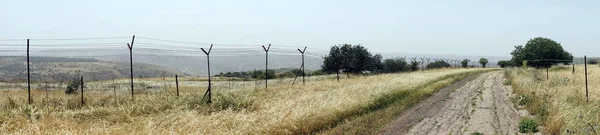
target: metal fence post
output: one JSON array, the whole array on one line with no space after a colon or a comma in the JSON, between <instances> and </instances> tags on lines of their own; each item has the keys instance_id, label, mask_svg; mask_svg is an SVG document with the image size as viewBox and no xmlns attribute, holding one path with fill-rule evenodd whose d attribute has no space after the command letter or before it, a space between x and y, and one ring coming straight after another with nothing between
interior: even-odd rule
<instances>
[{"instance_id":1,"label":"metal fence post","mask_svg":"<svg viewBox=\"0 0 600 135\"><path fill-rule=\"evenodd\" d=\"M176 83L176 94L178 98L179 96L179 87L178 83L179 85L178 80L178 76L176 73L175 77L176 81L175 79Z\"/></svg>"},{"instance_id":2,"label":"metal fence post","mask_svg":"<svg viewBox=\"0 0 600 135\"><path fill-rule=\"evenodd\" d=\"M306 50L307 47L305 46L306 47L302 50L298 49L298 50L302 55L302 77L303 85L305 85L305 74L306 76L305 69L305 59L304 54Z\"/></svg>"},{"instance_id":3,"label":"metal fence post","mask_svg":"<svg viewBox=\"0 0 600 135\"><path fill-rule=\"evenodd\" d=\"M83 76L80 77L80 81L81 87L80 85L81 89L81 104L84 105L84 85Z\"/></svg>"},{"instance_id":4,"label":"metal fence post","mask_svg":"<svg viewBox=\"0 0 600 135\"><path fill-rule=\"evenodd\" d=\"M211 103L211 92L212 94L211 89L212 87L211 82L210 65L210 57L209 55L212 49L213 45L212 43L208 51L204 50L206 49L201 48L201 50L207 55L207 59L208 75L208 88L205 93L203 97L203 98L207 96L208 96L207 101L207 103Z\"/></svg>"},{"instance_id":5,"label":"metal fence post","mask_svg":"<svg viewBox=\"0 0 600 135\"><path fill-rule=\"evenodd\" d=\"M589 102L588 87L588 77L587 73L588 75L587 70L587 59L585 55L584 56L584 67L585 73L584 71L585 75L585 79L586 91L586 102Z\"/></svg>"},{"instance_id":6,"label":"metal fence post","mask_svg":"<svg viewBox=\"0 0 600 135\"><path fill-rule=\"evenodd\" d=\"M132 101L135 101L134 94L134 87L133 76L132 59L132 49L135 38L135 36L134 34L130 45L129 42L127 45L129 50L130 58L130 83L131 89Z\"/></svg>"},{"instance_id":7,"label":"metal fence post","mask_svg":"<svg viewBox=\"0 0 600 135\"><path fill-rule=\"evenodd\" d=\"M266 57L265 72L265 90L268 90L268 53L270 49L271 45L270 43L266 49L264 45L262 46L265 52L266 52L266 56L265 59Z\"/></svg>"},{"instance_id":8,"label":"metal fence post","mask_svg":"<svg viewBox=\"0 0 600 135\"><path fill-rule=\"evenodd\" d=\"M29 39L27 39L27 77L28 93L28 104L31 104L32 103L31 94L30 77L30 56L29 52L30 54L29 47L30 49Z\"/></svg>"}]
</instances>

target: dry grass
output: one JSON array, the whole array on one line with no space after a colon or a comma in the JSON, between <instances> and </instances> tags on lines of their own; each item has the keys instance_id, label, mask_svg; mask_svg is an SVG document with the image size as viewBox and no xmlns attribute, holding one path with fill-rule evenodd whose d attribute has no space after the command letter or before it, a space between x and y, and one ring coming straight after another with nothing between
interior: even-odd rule
<instances>
[{"instance_id":1,"label":"dry grass","mask_svg":"<svg viewBox=\"0 0 600 135\"><path fill-rule=\"evenodd\" d=\"M44 98L45 91L38 90L33 91L35 101L34 105L26 105L27 96L25 91L1 91L0 100L0 131L11 134L303 134L316 132L338 124L346 118L361 114L381 104L381 97L403 91L412 90L450 75L481 71L483 69L440 69L427 71L397 74L389 74L373 76L357 76L339 81L334 80L332 76L318 77L312 77L306 86L296 85L290 87L289 79L273 80L269 82L270 86L268 92L261 88L255 90L254 81L238 83L240 86L228 89L224 87L215 89L213 104L207 105L199 101L206 86L192 82L183 83L181 87L181 97L175 99L173 87L167 87L168 91L152 90L137 93L135 102L131 102L126 87L117 91L118 97L115 103L112 91L99 89L86 93L86 104L82 106L79 102L79 95L64 95L63 91L55 90L49 93L48 99ZM160 81L148 80L149 85L161 85ZM219 84L232 82L216 82ZM107 82L95 82L101 84Z\"/></svg>"},{"instance_id":2,"label":"dry grass","mask_svg":"<svg viewBox=\"0 0 600 135\"><path fill-rule=\"evenodd\" d=\"M523 105L529 112L537 117L544 127L542 131L548 134L566 134L570 133L579 134L593 134L600 133L600 85L600 68L595 65L588 67L589 89L590 99L586 103L585 90L585 84L584 69L583 65L578 65L574 75L570 67L554 67L550 69L549 76L550 80L546 79L546 70L524 69L510 69L506 71L516 94L515 102Z\"/></svg>"}]
</instances>

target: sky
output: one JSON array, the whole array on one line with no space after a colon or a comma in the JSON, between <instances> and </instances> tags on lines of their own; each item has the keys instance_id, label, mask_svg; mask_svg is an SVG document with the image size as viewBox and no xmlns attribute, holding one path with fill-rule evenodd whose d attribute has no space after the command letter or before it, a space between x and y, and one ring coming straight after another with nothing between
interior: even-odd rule
<instances>
[{"instance_id":1,"label":"sky","mask_svg":"<svg viewBox=\"0 0 600 135\"><path fill-rule=\"evenodd\" d=\"M600 56L600 46L597 41L600 37L600 1L594 0L585 1L573 0L568 1L542 0L450 0L444 1L434 0L342 0L308 0L296 1L274 0L207 0L103 0L99 1L79 0L1 0L0 5L0 39L50 38L104 37L139 36L182 41L222 44L267 44L297 46L308 46L307 51L316 50L326 50L333 45L346 43L363 45L373 52L384 53L401 53L449 55L494 56L509 56L515 45L523 45L530 39L536 37L547 37L561 43L566 50L577 56Z\"/></svg>"}]
</instances>

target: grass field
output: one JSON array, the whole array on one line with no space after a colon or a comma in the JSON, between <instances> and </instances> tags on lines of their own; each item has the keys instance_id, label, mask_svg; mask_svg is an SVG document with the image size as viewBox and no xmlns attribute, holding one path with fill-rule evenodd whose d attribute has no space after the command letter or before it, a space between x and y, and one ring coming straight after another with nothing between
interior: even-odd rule
<instances>
[{"instance_id":1,"label":"grass field","mask_svg":"<svg viewBox=\"0 0 600 135\"><path fill-rule=\"evenodd\" d=\"M596 65L588 65L589 102L586 103L584 67L583 65L577 65L575 69L575 73L572 73L572 67L566 66L560 66L549 68L549 79L546 79L546 70L526 69L517 68L506 70L510 80L505 84L511 84L517 95L514 101L518 104L523 105L531 114L535 115L537 120L541 122L544 127L542 131L547 134L600 134L600 68Z\"/></svg>"},{"instance_id":2,"label":"grass field","mask_svg":"<svg viewBox=\"0 0 600 135\"><path fill-rule=\"evenodd\" d=\"M262 85L256 86L254 81L241 82L237 81L217 81L212 104L208 105L200 101L202 94L206 88L205 83L191 81L185 82L181 85L181 98L174 97L174 87L164 87L167 91L152 87L156 90L139 90L136 94L136 101L132 102L126 87L118 90L116 101L113 92L105 87L100 87L86 92L86 105L80 105L80 95L65 95L63 90L52 90L45 99L46 92L39 89L33 91L35 101L33 105L27 105L27 95L25 90L7 90L1 91L0 100L0 131L11 134L283 134L336 133L334 130L346 127L357 127L350 124L362 118L385 116L384 118L394 117L387 111L378 111L400 105L408 106L436 90L466 75L485 71L489 69L441 69L397 74L387 74L372 76L354 76L349 79L343 79L338 82L331 76L311 77L305 86L299 85L291 86L291 79L269 80L269 90L263 90ZM160 79L137 80L153 86L164 86ZM113 81L89 82L89 86L111 84ZM124 84L126 80L116 80ZM402 93L412 95L407 98Z\"/></svg>"}]
</instances>

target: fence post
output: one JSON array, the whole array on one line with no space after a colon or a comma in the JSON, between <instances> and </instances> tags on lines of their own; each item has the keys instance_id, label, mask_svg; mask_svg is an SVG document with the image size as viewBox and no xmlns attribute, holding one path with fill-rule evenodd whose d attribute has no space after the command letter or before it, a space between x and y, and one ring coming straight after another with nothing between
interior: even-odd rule
<instances>
[{"instance_id":1,"label":"fence post","mask_svg":"<svg viewBox=\"0 0 600 135\"><path fill-rule=\"evenodd\" d=\"M588 87L588 77L587 73L588 75L587 70L587 59L585 55L584 56L584 67L585 73L584 71L585 75L585 79L586 91L586 102L589 102Z\"/></svg>"},{"instance_id":2,"label":"fence post","mask_svg":"<svg viewBox=\"0 0 600 135\"><path fill-rule=\"evenodd\" d=\"M211 89L212 87L211 82L210 65L210 59L209 55L212 49L213 45L212 43L208 51L208 53L205 49L201 48L201 49L207 56L208 75L208 88L205 93L202 100L204 99L204 97L208 96L207 101L207 103L211 103L211 92L212 94Z\"/></svg>"},{"instance_id":3,"label":"fence post","mask_svg":"<svg viewBox=\"0 0 600 135\"><path fill-rule=\"evenodd\" d=\"M266 64L265 71L265 90L268 90L268 52L270 49L271 44L270 43L266 49L264 45L262 46L264 50L266 53L266 62L265 66Z\"/></svg>"},{"instance_id":4,"label":"fence post","mask_svg":"<svg viewBox=\"0 0 600 135\"><path fill-rule=\"evenodd\" d=\"M31 104L32 102L31 95L30 78L30 56L29 52L30 54L29 47L30 49L29 39L27 39L27 77L28 93L28 104Z\"/></svg>"},{"instance_id":5,"label":"fence post","mask_svg":"<svg viewBox=\"0 0 600 135\"><path fill-rule=\"evenodd\" d=\"M574 75L575 71L575 64L576 63L572 62L572 72Z\"/></svg>"},{"instance_id":6,"label":"fence post","mask_svg":"<svg viewBox=\"0 0 600 135\"><path fill-rule=\"evenodd\" d=\"M134 34L130 45L129 42L127 45L129 50L130 58L130 83L131 89L132 101L135 101L134 94L134 85L133 78L134 74L133 76L132 60L132 49L135 37L135 35Z\"/></svg>"},{"instance_id":7,"label":"fence post","mask_svg":"<svg viewBox=\"0 0 600 135\"><path fill-rule=\"evenodd\" d=\"M81 87L80 85L81 89L81 104L84 105L84 85L83 76L80 77L80 81Z\"/></svg>"},{"instance_id":8,"label":"fence post","mask_svg":"<svg viewBox=\"0 0 600 135\"><path fill-rule=\"evenodd\" d=\"M305 48L301 51L299 48L298 50L302 55L302 77L303 85L305 85L305 59L304 54L306 50L307 47L305 45Z\"/></svg>"},{"instance_id":9,"label":"fence post","mask_svg":"<svg viewBox=\"0 0 600 135\"><path fill-rule=\"evenodd\" d=\"M175 79L176 83L176 96L179 97L179 93L178 80L178 76L176 73L175 77L176 81Z\"/></svg>"},{"instance_id":10,"label":"fence post","mask_svg":"<svg viewBox=\"0 0 600 135\"><path fill-rule=\"evenodd\" d=\"M294 85L296 80L298 79L296 78L300 75L296 74L292 84L292 87ZM300 69L303 69L304 67L304 65L301 65Z\"/></svg>"},{"instance_id":11,"label":"fence post","mask_svg":"<svg viewBox=\"0 0 600 135\"><path fill-rule=\"evenodd\" d=\"M114 77L113 76L112 82L113 80L113 86L112 84L114 96L115 105L118 105L118 101L117 97L116 90L117 85L116 85Z\"/></svg>"}]
</instances>

